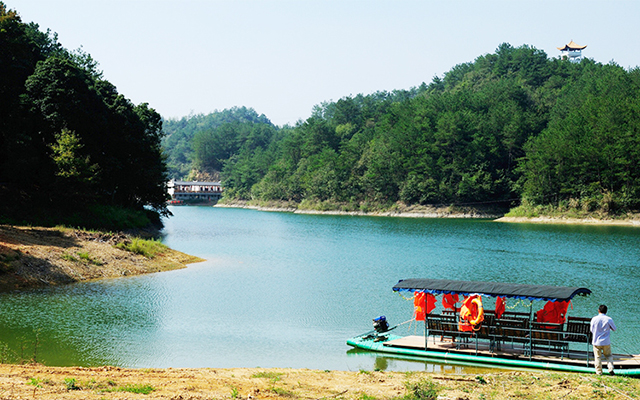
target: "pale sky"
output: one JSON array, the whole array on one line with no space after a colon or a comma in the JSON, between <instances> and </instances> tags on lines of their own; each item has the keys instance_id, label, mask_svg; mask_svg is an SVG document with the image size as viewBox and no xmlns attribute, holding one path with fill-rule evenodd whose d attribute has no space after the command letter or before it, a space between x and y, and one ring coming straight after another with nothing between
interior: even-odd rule
<instances>
[{"instance_id":1,"label":"pale sky","mask_svg":"<svg viewBox=\"0 0 640 400\"><path fill-rule=\"evenodd\" d=\"M503 41L517 47L527 43L557 58L558 48L571 41L588 46L582 54L604 64L613 61L626 68L640 66L640 0L610 1L601 0L559 1L517 0L495 1L469 0L417 1L285 0L3 0L9 8L18 11L24 22L37 22L43 32L47 28L58 33L61 44L71 50L81 47L99 62L105 78L136 104L146 102L166 118L179 118L194 113L207 113L237 106L251 107L279 126L308 118L314 105L361 93L368 94L381 90L408 89L442 75L458 63L470 62L481 55L492 53Z\"/></svg>"}]
</instances>

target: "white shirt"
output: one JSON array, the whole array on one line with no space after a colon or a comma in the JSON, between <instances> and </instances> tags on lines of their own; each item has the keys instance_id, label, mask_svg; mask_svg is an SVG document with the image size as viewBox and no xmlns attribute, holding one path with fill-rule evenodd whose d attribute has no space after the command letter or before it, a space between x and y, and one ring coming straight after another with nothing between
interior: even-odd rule
<instances>
[{"instance_id":1,"label":"white shirt","mask_svg":"<svg viewBox=\"0 0 640 400\"><path fill-rule=\"evenodd\" d=\"M592 344L596 346L603 346L610 345L610 330L616 331L616 327L612 319L604 314L600 313L591 319L590 329L593 334Z\"/></svg>"}]
</instances>

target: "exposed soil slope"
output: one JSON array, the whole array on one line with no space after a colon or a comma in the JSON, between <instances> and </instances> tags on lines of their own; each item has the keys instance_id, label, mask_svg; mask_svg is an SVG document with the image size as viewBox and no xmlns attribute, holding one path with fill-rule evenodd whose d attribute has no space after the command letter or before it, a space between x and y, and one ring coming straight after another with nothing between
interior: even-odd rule
<instances>
[{"instance_id":1,"label":"exposed soil slope","mask_svg":"<svg viewBox=\"0 0 640 400\"><path fill-rule=\"evenodd\" d=\"M151 258L115 247L116 244L130 241L132 237L122 234L111 234L60 228L25 227L0 225L0 290L8 290L70 283L89 280L142 274L182 268L187 264L203 260L168 248L161 253Z\"/></svg>"}]
</instances>

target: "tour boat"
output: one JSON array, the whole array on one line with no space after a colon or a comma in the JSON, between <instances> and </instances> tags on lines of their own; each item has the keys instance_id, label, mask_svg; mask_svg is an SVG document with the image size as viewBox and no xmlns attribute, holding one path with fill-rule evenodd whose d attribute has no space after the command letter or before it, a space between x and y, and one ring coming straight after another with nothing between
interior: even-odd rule
<instances>
[{"instance_id":1,"label":"tour boat","mask_svg":"<svg viewBox=\"0 0 640 400\"><path fill-rule=\"evenodd\" d=\"M384 316L374 319L374 330L348 340L347 344L354 347L409 358L421 357L448 362L483 364L506 368L534 368L560 371L594 373L590 326L590 318L566 317L568 304L576 295L587 296L592 292L584 287L565 287L487 282L423 279L400 280L394 287L393 291L414 293L414 320L424 320L424 335L399 336L391 333L395 327L390 328ZM640 355L614 354L615 373L619 375L640 375ZM529 312L513 312L504 307L508 298L529 302ZM494 310L483 309L482 298L496 298ZM442 296L442 310L440 314L433 313L438 295ZM533 301L545 301L544 308L533 313ZM606 359L602 367L606 371Z\"/></svg>"}]
</instances>

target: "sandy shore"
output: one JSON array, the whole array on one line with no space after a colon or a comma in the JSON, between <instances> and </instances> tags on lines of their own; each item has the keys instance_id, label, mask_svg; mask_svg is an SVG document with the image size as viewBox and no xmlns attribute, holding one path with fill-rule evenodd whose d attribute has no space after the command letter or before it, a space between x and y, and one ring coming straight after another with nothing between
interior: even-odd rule
<instances>
[{"instance_id":1,"label":"sandy shore","mask_svg":"<svg viewBox=\"0 0 640 400\"><path fill-rule=\"evenodd\" d=\"M113 367L87 368L72 367L66 368L35 365L0 365L0 399L156 399L189 400L220 399L347 399L362 400L389 399L421 400L436 399L444 400L501 399L586 399L594 398L619 399L639 398L640 394L640 380L622 377L600 377L585 375L519 371L477 375L430 374L425 372L339 371L324 371L301 369L216 369L212 368L192 369L128 369Z\"/></svg>"}]
</instances>

